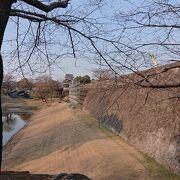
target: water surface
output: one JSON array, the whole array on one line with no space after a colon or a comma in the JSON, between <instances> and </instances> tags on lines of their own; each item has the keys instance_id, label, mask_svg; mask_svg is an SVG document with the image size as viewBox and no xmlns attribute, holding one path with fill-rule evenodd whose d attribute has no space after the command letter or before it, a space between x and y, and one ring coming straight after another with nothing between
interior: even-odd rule
<instances>
[{"instance_id":1,"label":"water surface","mask_svg":"<svg viewBox=\"0 0 180 180\"><path fill-rule=\"evenodd\" d=\"M26 122L21 118L22 117L16 114L11 114L11 118L10 115L10 114L7 116L3 116L3 146L9 141L11 137L15 134L21 129L25 126Z\"/></svg>"}]
</instances>

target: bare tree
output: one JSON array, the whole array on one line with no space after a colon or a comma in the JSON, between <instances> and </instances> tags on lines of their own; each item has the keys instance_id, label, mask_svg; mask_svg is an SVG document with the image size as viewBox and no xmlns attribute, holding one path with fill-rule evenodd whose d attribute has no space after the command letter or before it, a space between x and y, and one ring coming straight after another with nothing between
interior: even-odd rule
<instances>
[{"instance_id":1,"label":"bare tree","mask_svg":"<svg viewBox=\"0 0 180 180\"><path fill-rule=\"evenodd\" d=\"M179 60L179 44L177 36L177 31L179 31L179 7L178 3L170 3L170 1L164 0L143 1L139 6L129 0L124 2L131 4L130 11L119 11L112 5L116 1L96 0L85 0L83 5L72 1L73 7L68 8L70 0L63 0L48 2L37 0L0 0L0 50L1 50L5 29L9 20L16 25L16 36L12 42L14 48L10 53L10 62L18 62L18 66L15 70L19 69L22 75L25 76L25 72L29 74L36 72L42 73L47 71L51 72L51 68L55 65L59 67L59 63L62 59L74 57L76 61L77 57L88 58L104 69L109 69L117 76L130 72L134 73L139 77L135 79L131 78L119 78L126 83L132 83L138 86L156 88L172 88L180 86L180 82L176 81L171 84L158 84L151 80L154 76L180 67ZM163 54L171 53L170 60L176 60L177 63L164 69L157 69L159 70L150 74L144 72L140 72L140 70L150 65L150 55L155 53L156 47L161 47ZM3 75L3 63L2 56L0 53L0 86L2 85ZM107 11L107 7L112 8L112 12L115 13L113 19L105 14L101 15L102 10ZM167 64L169 55L165 57L157 55L157 60L159 64L163 58ZM2 120L1 118L0 135L0 145L2 148ZM112 25L106 25L111 21ZM151 40L153 36L156 42ZM154 35L148 37L147 34ZM3 158L1 154L0 161ZM120 2L116 2L115 6ZM1 117L3 112L0 112ZM122 5L124 1L121 1Z\"/></svg>"},{"instance_id":2,"label":"bare tree","mask_svg":"<svg viewBox=\"0 0 180 180\"><path fill-rule=\"evenodd\" d=\"M68 0L63 1L53 2L49 4L42 3L41 1L37 0L24 0L20 1L14 0L0 0L0 49L1 51L3 39L6 26L9 19L9 16L16 16L28 19L28 20L33 21L39 22L39 24L43 21L48 20L57 21L51 17L52 18L50 18L44 14L38 14L38 13L34 11L30 12L29 10L25 11L23 7L20 9L12 9L13 2L14 3L25 3L23 4L30 6L28 7L33 7L37 9L46 13L58 8L66 8L68 5ZM0 117L1 121L0 130L0 166L1 168L2 154L2 110L0 110ZM3 62L1 52L0 54L0 87L2 86L3 76ZM39 39L39 29L41 28L38 28L36 36L37 36L37 40L34 42L38 43ZM18 40L17 38L17 47L19 47ZM60 23L64 23L62 22L59 20ZM19 48L17 52L19 53L19 52ZM19 54L18 55L17 54L19 60ZM31 57L30 55L29 58ZM21 62L20 65L21 67ZM1 105L1 100L0 103Z\"/></svg>"},{"instance_id":3,"label":"bare tree","mask_svg":"<svg viewBox=\"0 0 180 180\"><path fill-rule=\"evenodd\" d=\"M58 97L62 94L60 94L61 87L61 83L52 79L51 77L44 75L37 77L35 81L33 91L33 95L41 99L42 99L43 102L48 103L48 98Z\"/></svg>"},{"instance_id":4,"label":"bare tree","mask_svg":"<svg viewBox=\"0 0 180 180\"><path fill-rule=\"evenodd\" d=\"M95 80L101 80L99 81L104 80L108 80L112 79L110 80L115 79L115 73L108 69L97 69L93 71L93 78L97 79Z\"/></svg>"},{"instance_id":5,"label":"bare tree","mask_svg":"<svg viewBox=\"0 0 180 180\"><path fill-rule=\"evenodd\" d=\"M180 81L177 80L172 83L168 84L167 83L161 84L154 84L148 80L160 74L166 73L171 70L180 68L180 60L179 55L180 49L180 40L178 36L180 29L179 23L180 11L180 7L178 1L162 0L152 0L154 1L146 0L141 1L135 4L133 1L129 0L127 2L131 8L126 11L119 11L115 13L115 17L119 27L123 31L123 35L121 34L122 39L122 43L124 42L126 44L127 50L120 53L126 55L123 57L128 57L127 61L127 69L131 70L139 76L141 77L141 83L139 81L138 84L139 85L145 86L141 84L146 80L146 87L159 88L167 88L180 87ZM156 66L163 64L171 63L175 62L174 64L169 66L165 68L160 68L155 72L149 74L138 72L138 70L143 68L149 65ZM126 67L126 64L122 64L123 67Z\"/></svg>"},{"instance_id":6,"label":"bare tree","mask_svg":"<svg viewBox=\"0 0 180 180\"><path fill-rule=\"evenodd\" d=\"M2 87L7 94L9 91L15 90L14 89L16 88L16 84L15 77L14 77L10 74L5 74L4 77L2 85Z\"/></svg>"},{"instance_id":7,"label":"bare tree","mask_svg":"<svg viewBox=\"0 0 180 180\"><path fill-rule=\"evenodd\" d=\"M32 90L33 86L34 86L33 81L33 79L30 79L25 78L21 79L21 80L17 82L17 87L21 90Z\"/></svg>"}]
</instances>

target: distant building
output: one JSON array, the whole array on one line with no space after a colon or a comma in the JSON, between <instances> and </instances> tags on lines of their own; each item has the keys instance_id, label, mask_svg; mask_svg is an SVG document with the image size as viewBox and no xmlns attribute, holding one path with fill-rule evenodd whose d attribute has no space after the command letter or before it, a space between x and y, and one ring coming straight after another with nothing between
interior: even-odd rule
<instances>
[{"instance_id":1,"label":"distant building","mask_svg":"<svg viewBox=\"0 0 180 180\"><path fill-rule=\"evenodd\" d=\"M66 74L65 77L65 79L73 80L74 78L73 74Z\"/></svg>"},{"instance_id":2,"label":"distant building","mask_svg":"<svg viewBox=\"0 0 180 180\"><path fill-rule=\"evenodd\" d=\"M72 83L74 78L73 74L66 74L63 82L63 86L64 88L68 88Z\"/></svg>"}]
</instances>

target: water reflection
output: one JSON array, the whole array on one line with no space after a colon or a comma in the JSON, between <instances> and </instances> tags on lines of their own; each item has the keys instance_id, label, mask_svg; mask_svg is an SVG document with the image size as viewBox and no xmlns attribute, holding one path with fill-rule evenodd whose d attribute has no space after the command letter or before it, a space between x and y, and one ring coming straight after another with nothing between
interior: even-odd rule
<instances>
[{"instance_id":1,"label":"water reflection","mask_svg":"<svg viewBox=\"0 0 180 180\"><path fill-rule=\"evenodd\" d=\"M9 141L12 136L25 126L26 122L21 118L21 116L14 114L8 114L5 116L3 116L3 145L4 145Z\"/></svg>"}]
</instances>

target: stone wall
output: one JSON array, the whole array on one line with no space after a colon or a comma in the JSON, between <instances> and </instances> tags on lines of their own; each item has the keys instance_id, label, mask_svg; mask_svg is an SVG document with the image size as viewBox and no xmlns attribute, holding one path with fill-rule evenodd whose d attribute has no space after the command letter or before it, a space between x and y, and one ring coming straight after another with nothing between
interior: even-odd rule
<instances>
[{"instance_id":1,"label":"stone wall","mask_svg":"<svg viewBox=\"0 0 180 180\"><path fill-rule=\"evenodd\" d=\"M78 83L76 83L72 84L69 88L69 96L68 94L69 102L74 106L82 106L84 100L88 91L87 85L82 84Z\"/></svg>"},{"instance_id":2,"label":"stone wall","mask_svg":"<svg viewBox=\"0 0 180 180\"><path fill-rule=\"evenodd\" d=\"M180 173L180 99L176 97L180 97L180 88L162 88L158 89L154 88L144 88L128 83L119 83L111 81L105 81L103 82L95 82L91 87L84 102L84 109L98 119L100 123L101 123L115 132L131 144L136 146L141 151L156 159L161 164L177 173ZM155 77L155 81L169 83L180 80L180 70L176 68ZM131 77L137 76L132 74L126 77ZM154 69L149 72L155 72ZM160 70L158 67L155 71Z\"/></svg>"}]
</instances>

